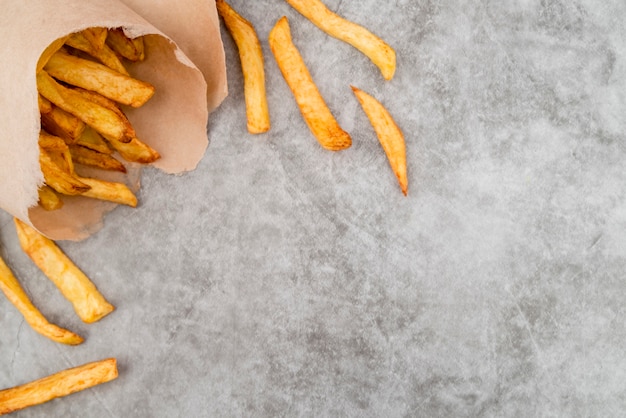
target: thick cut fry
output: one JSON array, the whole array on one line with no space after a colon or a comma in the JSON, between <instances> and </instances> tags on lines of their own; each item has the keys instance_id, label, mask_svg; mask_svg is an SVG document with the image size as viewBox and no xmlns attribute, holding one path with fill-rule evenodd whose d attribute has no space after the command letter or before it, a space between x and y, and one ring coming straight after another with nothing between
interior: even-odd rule
<instances>
[{"instance_id":1,"label":"thick cut fry","mask_svg":"<svg viewBox=\"0 0 626 418\"><path fill-rule=\"evenodd\" d=\"M160 158L160 154L155 150L143 142L136 138L133 138L130 142L124 143L112 140L108 142L126 161L147 164L154 162Z\"/></svg>"},{"instance_id":2,"label":"thick cut fry","mask_svg":"<svg viewBox=\"0 0 626 418\"><path fill-rule=\"evenodd\" d=\"M70 345L76 345L83 342L83 338L67 330L50 323L33 304L14 275L0 256L0 288L8 299L17 309L23 316L26 321L35 331L48 338L54 341Z\"/></svg>"},{"instance_id":3,"label":"thick cut fry","mask_svg":"<svg viewBox=\"0 0 626 418\"><path fill-rule=\"evenodd\" d=\"M127 119L121 118L119 114L111 109L86 98L81 89L70 89L59 84L48 74L44 71L40 71L37 75L37 87L41 95L60 108L74 115L104 135L122 141L129 141L134 136L134 132ZM128 133L132 131L132 136Z\"/></svg>"},{"instance_id":4,"label":"thick cut fry","mask_svg":"<svg viewBox=\"0 0 626 418\"><path fill-rule=\"evenodd\" d=\"M391 167L399 182L402 192L406 197L408 188L406 154L404 137L401 131L385 107L380 102L370 95L353 86L351 87L370 121L388 158Z\"/></svg>"},{"instance_id":5,"label":"thick cut fry","mask_svg":"<svg viewBox=\"0 0 626 418\"><path fill-rule=\"evenodd\" d=\"M133 78L115 71L102 64L87 60L68 54L65 50L61 49L51 56L44 68L47 73L56 79L72 85L93 91L119 103L133 107L140 107L154 95L154 87L148 83Z\"/></svg>"},{"instance_id":6,"label":"thick cut fry","mask_svg":"<svg viewBox=\"0 0 626 418\"><path fill-rule=\"evenodd\" d=\"M112 50L119 54L121 56L131 61L142 61L144 58L144 49L143 38L140 37L132 39L128 38L124 33L122 29L116 29L109 29L106 42Z\"/></svg>"},{"instance_id":7,"label":"thick cut fry","mask_svg":"<svg viewBox=\"0 0 626 418\"><path fill-rule=\"evenodd\" d=\"M91 149L100 153L109 154L109 155L113 153L113 151L106 141L94 130L91 127L87 126L85 130L81 136L77 140L75 144L81 146Z\"/></svg>"},{"instance_id":8,"label":"thick cut fry","mask_svg":"<svg viewBox=\"0 0 626 418\"><path fill-rule=\"evenodd\" d=\"M266 96L265 83L264 63L262 49L255 30L252 24L242 17L223 0L217 0L216 4L218 12L223 19L227 29L231 34L238 48L244 80L244 93L246 106L247 122L248 131L253 134L267 132L270 128L270 118Z\"/></svg>"},{"instance_id":9,"label":"thick cut fry","mask_svg":"<svg viewBox=\"0 0 626 418\"><path fill-rule=\"evenodd\" d=\"M0 415L6 414L32 406L44 403L53 399L66 396L91 387L114 380L118 377L117 363L114 357L65 370L43 378L18 386L0 391Z\"/></svg>"},{"instance_id":10,"label":"thick cut fry","mask_svg":"<svg viewBox=\"0 0 626 418\"><path fill-rule=\"evenodd\" d=\"M283 16L269 33L269 44L281 71L295 98L305 121L323 148L335 151L351 147L351 137L347 132L343 131L327 106L312 78L299 52L293 43L287 18Z\"/></svg>"},{"instance_id":11,"label":"thick cut fry","mask_svg":"<svg viewBox=\"0 0 626 418\"><path fill-rule=\"evenodd\" d=\"M46 99L39 94L38 95L38 105L40 113L43 114L51 112L53 107L49 100Z\"/></svg>"},{"instance_id":12,"label":"thick cut fry","mask_svg":"<svg viewBox=\"0 0 626 418\"><path fill-rule=\"evenodd\" d=\"M99 320L114 310L113 306L106 300L91 281L61 250L54 242L42 235L32 227L15 218L16 229L19 241L23 250L52 282L56 285L66 299L71 302L77 314L84 322L91 323Z\"/></svg>"},{"instance_id":13,"label":"thick cut fry","mask_svg":"<svg viewBox=\"0 0 626 418\"><path fill-rule=\"evenodd\" d=\"M41 123L43 128L50 133L59 137L63 138L66 142L71 143L75 142L77 138L81 135L85 128L85 123L77 117L63 110L57 106L51 105L51 108L49 112L41 114Z\"/></svg>"},{"instance_id":14,"label":"thick cut fry","mask_svg":"<svg viewBox=\"0 0 626 418\"><path fill-rule=\"evenodd\" d=\"M389 45L366 29L361 26L343 18L331 11L319 0L286 0L289 4L318 27L329 35L347 43L353 46L367 56L380 70L383 76L387 80L392 79L396 68L396 56L395 52Z\"/></svg>"},{"instance_id":15,"label":"thick cut fry","mask_svg":"<svg viewBox=\"0 0 626 418\"><path fill-rule=\"evenodd\" d=\"M81 32L88 42L92 45L93 49L97 51L102 49L105 44L108 32L106 28L98 27L93 27L85 29Z\"/></svg>"},{"instance_id":16,"label":"thick cut fry","mask_svg":"<svg viewBox=\"0 0 626 418\"><path fill-rule=\"evenodd\" d=\"M61 199L51 187L44 185L38 189L38 194L39 198L38 203L44 210L50 211L57 210L63 207L63 202Z\"/></svg>"},{"instance_id":17,"label":"thick cut fry","mask_svg":"<svg viewBox=\"0 0 626 418\"><path fill-rule=\"evenodd\" d=\"M82 193L82 196L104 200L133 207L137 207L137 198L127 186L121 183L111 182L90 178L80 177L80 180L84 183L90 186L89 190Z\"/></svg>"},{"instance_id":18,"label":"thick cut fry","mask_svg":"<svg viewBox=\"0 0 626 418\"><path fill-rule=\"evenodd\" d=\"M72 159L75 163L110 171L116 171L126 173L126 168L122 163L109 154L102 153L80 145L71 144L73 145L69 145L69 149Z\"/></svg>"},{"instance_id":19,"label":"thick cut fry","mask_svg":"<svg viewBox=\"0 0 626 418\"><path fill-rule=\"evenodd\" d=\"M91 187L76 178L68 169L67 165L63 167L62 162L64 158L40 147L40 154L39 159L40 165L46 184L56 191L63 194L70 195L78 195L87 191Z\"/></svg>"},{"instance_id":20,"label":"thick cut fry","mask_svg":"<svg viewBox=\"0 0 626 418\"><path fill-rule=\"evenodd\" d=\"M65 42L66 45L75 49L83 52L94 58L106 66L122 74L129 75L124 65L115 52L105 43L100 50L96 50L91 43L87 40L83 34L79 32L71 35Z\"/></svg>"}]
</instances>

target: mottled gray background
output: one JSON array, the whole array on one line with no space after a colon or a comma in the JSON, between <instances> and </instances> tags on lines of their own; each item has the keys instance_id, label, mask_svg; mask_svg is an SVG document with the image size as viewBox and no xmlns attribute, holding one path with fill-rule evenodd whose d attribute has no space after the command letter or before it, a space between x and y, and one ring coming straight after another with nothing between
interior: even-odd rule
<instances>
[{"instance_id":1,"label":"mottled gray background","mask_svg":"<svg viewBox=\"0 0 626 418\"><path fill-rule=\"evenodd\" d=\"M362 417L440 416L521 417L527 416L619 417L626 411L626 243L626 3L620 0L364 1L327 0L328 6L385 38L399 53L395 79L385 83L376 68L354 49L325 35L282 1L232 0L232 5L255 24L265 47L272 131L255 137L246 133L240 64L231 37L224 34L231 94L209 121L210 148L197 170L180 177L146 169L138 209L119 208L106 218L105 229L85 242L60 244L118 309L98 324L83 325L63 298L18 249L10 217L0 215L2 252L44 315L88 338L80 347L61 346L34 333L5 298L0 298L0 388L15 385L79 364L111 356L119 358L120 376L115 382L17 413L15 417L64 416L112 417L313 416ZM308 131L266 43L270 28L282 14L290 18L294 38L330 107L354 141L354 147L336 154L322 149ZM406 134L410 196L403 197L372 129L351 92L351 83L373 94L386 105Z\"/></svg>"}]
</instances>

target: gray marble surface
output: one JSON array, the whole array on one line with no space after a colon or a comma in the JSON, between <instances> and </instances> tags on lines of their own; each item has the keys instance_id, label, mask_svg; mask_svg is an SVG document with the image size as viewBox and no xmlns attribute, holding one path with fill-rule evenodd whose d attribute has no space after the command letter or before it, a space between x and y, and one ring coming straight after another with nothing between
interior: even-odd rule
<instances>
[{"instance_id":1,"label":"gray marble surface","mask_svg":"<svg viewBox=\"0 0 626 418\"><path fill-rule=\"evenodd\" d=\"M34 333L5 298L0 298L0 388L16 385L68 367L112 356L119 360L120 378L111 383L14 414L18 417L214 417L218 416L449 417L619 417L626 411L626 26L626 2L593 0L455 1L327 1L328 6L385 38L399 53L395 79L385 83L376 68L354 49L325 35L282 1L232 0L231 4L255 24L264 46L273 129L255 138L246 133L241 71L232 39L224 33L231 94L209 121L210 146L197 171L173 177L152 169L145 170L138 209L118 208L108 216L103 231L81 243L61 242L62 248L84 269L118 310L97 324L83 325L63 298L19 250L9 216L0 214L2 253L44 314L52 321L83 334L87 341L77 348L58 345ZM294 38L331 109L355 141L351 149L336 153L323 150L308 131L266 43L270 28L281 15L289 16ZM351 83L375 95L387 106L406 135L410 185L408 198L402 195L371 126L350 91Z\"/></svg>"}]
</instances>

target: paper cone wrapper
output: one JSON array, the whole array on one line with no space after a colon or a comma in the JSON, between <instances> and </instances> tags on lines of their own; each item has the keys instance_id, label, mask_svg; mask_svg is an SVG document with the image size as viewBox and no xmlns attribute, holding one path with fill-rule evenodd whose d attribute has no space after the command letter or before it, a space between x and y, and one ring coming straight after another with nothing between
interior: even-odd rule
<instances>
[{"instance_id":1,"label":"paper cone wrapper","mask_svg":"<svg viewBox=\"0 0 626 418\"><path fill-rule=\"evenodd\" d=\"M139 0L6 0L0 15L0 59L2 63L0 70L0 207L55 240L82 240L101 228L103 216L117 205L89 198L63 196L64 206L61 210L47 212L37 206L39 187L44 181L39 164L38 136L40 127L36 82L36 68L38 60L45 48L57 39L89 27L122 27L129 37L145 36L146 59L127 67L130 75L155 85L155 94L145 105L137 109L123 108L139 138L159 152L162 158L152 165L168 173L180 173L195 169L208 147L207 127L208 115L226 96L226 77L223 48L214 0L145 1ZM131 163L128 174L121 180L135 190L139 187L140 169ZM198 67L189 56L198 59Z\"/></svg>"}]
</instances>

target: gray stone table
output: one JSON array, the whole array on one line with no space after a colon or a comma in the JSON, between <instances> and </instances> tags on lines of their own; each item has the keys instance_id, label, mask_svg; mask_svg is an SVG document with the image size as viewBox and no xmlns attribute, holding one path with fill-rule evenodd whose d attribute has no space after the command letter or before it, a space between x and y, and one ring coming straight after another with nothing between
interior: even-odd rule
<instances>
[{"instance_id":1,"label":"gray stone table","mask_svg":"<svg viewBox=\"0 0 626 418\"><path fill-rule=\"evenodd\" d=\"M457 1L326 1L330 8L383 36L399 53L396 78L385 83L375 66L353 48L329 37L283 2L232 0L231 4L256 25L266 56L267 83L273 128L267 134L252 136L246 132L241 69L232 38L223 31L231 94L209 120L210 147L196 171L173 177L154 169L144 170L138 209L119 207L106 218L104 229L81 243L61 242L61 246L89 275L118 310L97 324L83 325L65 300L19 250L9 215L0 215L1 251L47 318L87 337L80 347L61 346L35 334L5 299L0 297L0 388L15 385L76 365L107 357L117 357L121 376L111 383L14 414L18 417L311 417L526 417L619 417L626 411L626 2L593 0ZM335 153L322 149L307 129L268 46L267 36L275 21L284 14L290 18L294 39L337 120L354 137L351 149ZM352 83L383 101L406 135L410 193L403 197L373 130L349 88Z\"/></svg>"}]
</instances>

